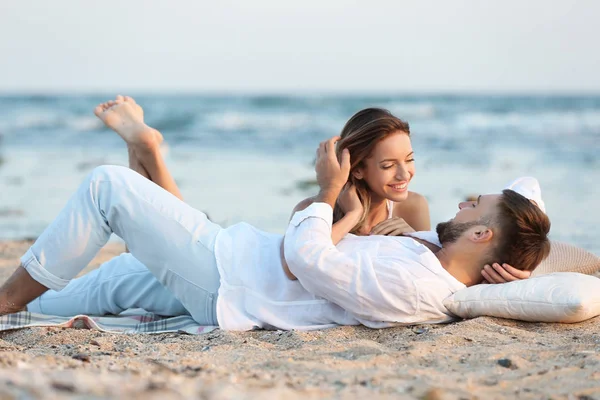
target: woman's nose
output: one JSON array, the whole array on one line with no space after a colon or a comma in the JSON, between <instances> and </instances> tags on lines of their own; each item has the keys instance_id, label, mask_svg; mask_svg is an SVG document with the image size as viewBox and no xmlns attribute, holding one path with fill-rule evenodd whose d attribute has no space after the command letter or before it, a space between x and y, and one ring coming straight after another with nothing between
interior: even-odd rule
<instances>
[{"instance_id":1,"label":"woman's nose","mask_svg":"<svg viewBox=\"0 0 600 400\"><path fill-rule=\"evenodd\" d=\"M405 168L401 166L398 166L396 173L396 179L402 181L409 181L410 179L410 175L409 171Z\"/></svg>"}]
</instances>

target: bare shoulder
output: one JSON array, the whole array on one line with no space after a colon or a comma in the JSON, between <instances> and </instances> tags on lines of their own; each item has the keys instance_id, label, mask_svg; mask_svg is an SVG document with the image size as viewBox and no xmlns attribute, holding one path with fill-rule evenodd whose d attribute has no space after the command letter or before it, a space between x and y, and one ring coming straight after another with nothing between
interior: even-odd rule
<instances>
[{"instance_id":1,"label":"bare shoulder","mask_svg":"<svg viewBox=\"0 0 600 400\"><path fill-rule=\"evenodd\" d=\"M425 196L415 192L409 192L406 200L398 203L394 203L393 217L395 217L404 219L412 228L418 231L430 230L431 226L428 201Z\"/></svg>"},{"instance_id":2,"label":"bare shoulder","mask_svg":"<svg viewBox=\"0 0 600 400\"><path fill-rule=\"evenodd\" d=\"M409 191L406 201L394 203L394 216L401 217L403 216L398 213L414 212L422 210L429 210L428 202L425 196L418 193Z\"/></svg>"},{"instance_id":3,"label":"bare shoulder","mask_svg":"<svg viewBox=\"0 0 600 400\"><path fill-rule=\"evenodd\" d=\"M294 212L300 211L303 210L309 206L314 202L314 196L307 198L300 201L294 208Z\"/></svg>"},{"instance_id":4,"label":"bare shoulder","mask_svg":"<svg viewBox=\"0 0 600 400\"><path fill-rule=\"evenodd\" d=\"M314 196L307 198L300 201L294 208L291 214L290 219L291 219L296 212L304 210L314 202Z\"/></svg>"}]
</instances>

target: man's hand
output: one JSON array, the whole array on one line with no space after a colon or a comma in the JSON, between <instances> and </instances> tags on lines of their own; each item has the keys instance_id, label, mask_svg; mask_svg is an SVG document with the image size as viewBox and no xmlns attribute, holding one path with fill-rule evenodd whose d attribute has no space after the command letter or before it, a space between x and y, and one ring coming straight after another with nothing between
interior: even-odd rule
<instances>
[{"instance_id":1,"label":"man's hand","mask_svg":"<svg viewBox=\"0 0 600 400\"><path fill-rule=\"evenodd\" d=\"M409 224L405 222L403 218L396 217L389 219L383 221L378 224L371 230L370 235L381 235L398 236L407 233L416 232Z\"/></svg>"},{"instance_id":2,"label":"man's hand","mask_svg":"<svg viewBox=\"0 0 600 400\"><path fill-rule=\"evenodd\" d=\"M505 283L518 280L526 279L530 277L532 271L525 271L519 270L506 263L501 265L495 262L492 266L486 264L481 272L484 279L484 283Z\"/></svg>"},{"instance_id":3,"label":"man's hand","mask_svg":"<svg viewBox=\"0 0 600 400\"><path fill-rule=\"evenodd\" d=\"M320 193L316 196L315 201L328 203L333 209L337 198L348 179L350 170L350 155L348 150L344 149L342 153L341 162L338 161L335 151L335 143L340 139L339 135L321 143L318 148L315 169L317 177L317 182L320 188Z\"/></svg>"}]
</instances>

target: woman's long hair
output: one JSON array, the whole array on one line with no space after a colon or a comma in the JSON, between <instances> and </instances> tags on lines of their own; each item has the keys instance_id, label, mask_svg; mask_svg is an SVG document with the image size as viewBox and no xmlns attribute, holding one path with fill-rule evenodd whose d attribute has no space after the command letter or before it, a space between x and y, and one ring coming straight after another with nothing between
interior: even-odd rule
<instances>
[{"instance_id":1,"label":"woman's long hair","mask_svg":"<svg viewBox=\"0 0 600 400\"><path fill-rule=\"evenodd\" d=\"M351 168L348 182L355 186L359 198L363 206L363 214L358 224L350 232L357 233L363 226L370 210L371 200L370 189L364 180L355 178L353 173L356 169L364 166L363 161L370 156L376 144L391 134L400 131L410 135L410 129L408 123L396 117L387 110L379 108L368 108L360 111L351 117L344 127L340 135L341 139L337 142L336 153L339 160L343 149L348 149L350 154ZM333 215L334 223L340 220L345 214L336 202Z\"/></svg>"}]
</instances>

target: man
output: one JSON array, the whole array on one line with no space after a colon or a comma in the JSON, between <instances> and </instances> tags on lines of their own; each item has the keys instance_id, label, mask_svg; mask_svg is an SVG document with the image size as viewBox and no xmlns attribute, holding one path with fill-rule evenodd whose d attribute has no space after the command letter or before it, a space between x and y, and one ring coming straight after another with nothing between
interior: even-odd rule
<instances>
[{"instance_id":1,"label":"man","mask_svg":"<svg viewBox=\"0 0 600 400\"><path fill-rule=\"evenodd\" d=\"M118 313L128 308L141 308L163 315L190 314L200 324L219 324L223 329L246 330L256 328L315 329L338 325L363 324L372 327L385 327L401 323L442 322L452 318L441 302L455 291L481 281L482 265L500 260L530 271L549 253L549 220L541 210L524 197L510 190L498 195L479 196L477 202L463 203L454 219L437 227L439 239L417 232L415 238L379 236L360 237L349 235L335 247L331 240L332 207L349 176L349 155L345 152L340 161L335 157L335 137L319 145L316 168L320 191L315 203L294 215L285 236L285 258L297 281L288 280L281 263L279 248L284 237L263 232L243 223L224 229L208 220L205 214L192 208L173 195L133 171L119 167L99 167L91 173L58 216L21 259L22 264L0 290L0 315L21 310L27 305L30 311L59 315ZM106 242L113 231L123 238L132 252L115 258L84 277L72 280ZM140 122L117 120L128 143L144 137L153 142L156 135Z\"/></svg>"}]
</instances>

